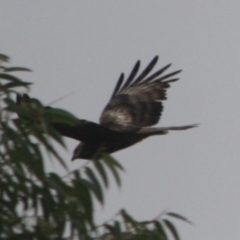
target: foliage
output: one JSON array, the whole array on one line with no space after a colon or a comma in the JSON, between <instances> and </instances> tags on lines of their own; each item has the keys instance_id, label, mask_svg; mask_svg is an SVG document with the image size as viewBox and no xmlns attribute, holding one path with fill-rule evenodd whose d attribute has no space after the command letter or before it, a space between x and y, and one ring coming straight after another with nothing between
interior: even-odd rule
<instances>
[{"instance_id":1,"label":"foliage","mask_svg":"<svg viewBox=\"0 0 240 240\"><path fill-rule=\"evenodd\" d=\"M39 100L34 99L29 103L16 104L15 99L20 87L25 91L29 89L30 83L22 80L11 74L16 71L30 71L29 69L20 67L6 67L9 57L0 53L0 116L0 201L1 205L0 212L0 239L99 239L103 240L112 239L152 239L165 240L169 239L168 232L177 240L179 236L173 223L166 217L174 217L186 221L184 217L174 213L167 213L156 219L142 222L136 220L124 210L120 210L114 218L100 225L96 225L94 218L94 202L104 203L104 190L109 187L109 174L112 174L118 186L121 186L120 173L124 168L114 159L107 155L102 155L102 160L91 163L91 167L85 166L69 173L66 162L58 153L56 149L56 141L61 147L66 148L61 135L50 126L52 122L62 122L73 125L76 119L71 113L64 110L45 107ZM49 172L46 168L46 153L61 164L67 173L64 177L55 172Z\"/></svg>"}]
</instances>

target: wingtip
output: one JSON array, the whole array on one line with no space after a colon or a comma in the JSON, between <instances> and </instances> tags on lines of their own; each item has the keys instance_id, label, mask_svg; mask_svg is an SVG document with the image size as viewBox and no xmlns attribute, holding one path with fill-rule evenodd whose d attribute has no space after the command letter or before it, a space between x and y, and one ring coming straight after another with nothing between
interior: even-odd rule
<instances>
[{"instance_id":1,"label":"wingtip","mask_svg":"<svg viewBox=\"0 0 240 240\"><path fill-rule=\"evenodd\" d=\"M122 72L119 77L118 82L121 83L120 85L121 85L123 81L124 79L124 73Z\"/></svg>"},{"instance_id":2,"label":"wingtip","mask_svg":"<svg viewBox=\"0 0 240 240\"><path fill-rule=\"evenodd\" d=\"M137 60L137 62L135 64L133 69L136 73L136 75L139 69L141 64L141 60Z\"/></svg>"},{"instance_id":3,"label":"wingtip","mask_svg":"<svg viewBox=\"0 0 240 240\"><path fill-rule=\"evenodd\" d=\"M191 124L186 126L186 129L191 129L192 128L199 127L200 124L198 123L194 123L196 124Z\"/></svg>"},{"instance_id":4,"label":"wingtip","mask_svg":"<svg viewBox=\"0 0 240 240\"><path fill-rule=\"evenodd\" d=\"M158 61L159 57L157 54L153 59L154 61Z\"/></svg>"},{"instance_id":5,"label":"wingtip","mask_svg":"<svg viewBox=\"0 0 240 240\"><path fill-rule=\"evenodd\" d=\"M151 61L149 65L150 66L155 66L157 64L159 57L157 54Z\"/></svg>"},{"instance_id":6,"label":"wingtip","mask_svg":"<svg viewBox=\"0 0 240 240\"><path fill-rule=\"evenodd\" d=\"M184 70L180 69L176 71L175 70L175 74L176 74L180 73Z\"/></svg>"},{"instance_id":7,"label":"wingtip","mask_svg":"<svg viewBox=\"0 0 240 240\"><path fill-rule=\"evenodd\" d=\"M181 73L183 70L184 69L180 69L173 72L176 74ZM166 64L166 68L168 68L172 66L172 63L171 63L167 65Z\"/></svg>"},{"instance_id":8,"label":"wingtip","mask_svg":"<svg viewBox=\"0 0 240 240\"><path fill-rule=\"evenodd\" d=\"M141 62L141 60L137 60L136 64L134 65L140 66Z\"/></svg>"},{"instance_id":9,"label":"wingtip","mask_svg":"<svg viewBox=\"0 0 240 240\"><path fill-rule=\"evenodd\" d=\"M194 128L199 126L201 124L198 123L194 123L196 124L192 124L185 126L188 128Z\"/></svg>"}]
</instances>

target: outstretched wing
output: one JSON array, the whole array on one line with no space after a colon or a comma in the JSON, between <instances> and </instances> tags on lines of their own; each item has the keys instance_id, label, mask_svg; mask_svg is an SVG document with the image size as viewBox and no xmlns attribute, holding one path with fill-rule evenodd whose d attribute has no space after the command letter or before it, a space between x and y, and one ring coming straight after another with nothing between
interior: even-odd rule
<instances>
[{"instance_id":1,"label":"outstretched wing","mask_svg":"<svg viewBox=\"0 0 240 240\"><path fill-rule=\"evenodd\" d=\"M158 56L156 56L143 71L139 76L136 76L140 67L140 61L137 62L126 81L124 83L124 74L122 73L117 83L110 100L103 111L100 118L100 124L112 130L126 132L136 131L142 127L151 126L155 124L159 121L163 108L162 101L166 99L166 90L170 85L169 83L179 80L176 78L171 78L182 71L181 70L175 71L171 73L163 75L163 74L171 65L170 63L149 76L150 73L158 61Z\"/></svg>"}]
</instances>

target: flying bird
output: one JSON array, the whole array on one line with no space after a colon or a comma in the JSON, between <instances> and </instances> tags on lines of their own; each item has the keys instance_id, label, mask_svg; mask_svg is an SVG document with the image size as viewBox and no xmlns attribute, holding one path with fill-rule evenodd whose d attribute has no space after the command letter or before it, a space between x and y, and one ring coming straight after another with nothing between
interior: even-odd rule
<instances>
[{"instance_id":1,"label":"flying bird","mask_svg":"<svg viewBox=\"0 0 240 240\"><path fill-rule=\"evenodd\" d=\"M123 72L120 76L108 103L101 114L99 124L85 120L79 120L79 123L74 126L61 123L53 123L53 127L64 136L72 138L80 141L73 153L72 160L81 159L95 160L100 158L102 152L110 154L131 146L150 136L167 134L171 130L185 130L198 126L193 124L182 126L160 127L151 127L159 122L163 110L163 106L162 102L166 99L166 92L172 82L179 80L175 76L181 72L181 69L167 74L163 74L171 65L170 63L155 72L151 73L158 61L158 56L156 56L139 75L140 61L137 61L129 75L125 80ZM17 97L17 102L20 102L23 98L30 99L26 94Z\"/></svg>"}]
</instances>

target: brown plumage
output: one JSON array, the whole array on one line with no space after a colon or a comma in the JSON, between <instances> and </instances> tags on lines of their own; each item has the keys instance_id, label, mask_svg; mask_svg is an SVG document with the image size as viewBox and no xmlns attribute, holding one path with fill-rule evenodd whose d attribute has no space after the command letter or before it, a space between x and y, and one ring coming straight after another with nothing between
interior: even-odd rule
<instances>
[{"instance_id":1,"label":"brown plumage","mask_svg":"<svg viewBox=\"0 0 240 240\"><path fill-rule=\"evenodd\" d=\"M198 126L195 124L173 127L159 127L155 128L150 126L157 124L160 118L163 110L162 101L166 99L166 91L170 84L178 80L174 76L181 72L181 70L166 74L163 73L172 65L170 63L154 73L150 74L159 59L157 55L142 72L137 76L140 66L140 61L137 62L126 80L124 82L124 73L121 74L110 99L100 117L100 125L89 121L79 120L79 124L72 126L60 123L53 124L53 127L65 136L81 141L81 143L75 148L72 159L76 159L80 158L87 159L98 159L103 151L110 154L133 145L150 136L167 134L169 130L184 130Z\"/></svg>"},{"instance_id":2,"label":"brown plumage","mask_svg":"<svg viewBox=\"0 0 240 240\"><path fill-rule=\"evenodd\" d=\"M163 73L172 65L169 64L149 75L159 59L157 55L142 72L142 73L137 76L140 66L140 61L137 62L128 77L124 83L124 73L121 74L110 99L100 117L100 121L99 130L103 128L105 132L99 139L99 134L94 134L90 141L82 141L76 148L73 155L73 159L81 158L90 159L98 158L99 154L103 151L110 153L126 148L150 136L166 134L170 130L185 130L196 126L196 124L176 127L155 128L149 127L159 122L163 108L162 101L166 99L166 89L171 86L169 84L178 80L174 76L181 72L181 70L175 71L171 73L163 75Z\"/></svg>"},{"instance_id":3,"label":"brown plumage","mask_svg":"<svg viewBox=\"0 0 240 240\"><path fill-rule=\"evenodd\" d=\"M162 68L158 71L148 77L148 75L156 64L158 60L158 56L157 55L137 78L136 76L140 67L140 61L137 62L125 83L123 85L124 77L122 73L120 77L110 100L103 112L100 118L100 124L112 130L118 131L131 132L138 129L156 124L159 120L163 109L162 100L166 100L166 89L170 86L169 83L179 80L176 78L171 79L171 77L181 72L181 70L176 71L160 77L171 65L170 64Z\"/></svg>"}]
</instances>

